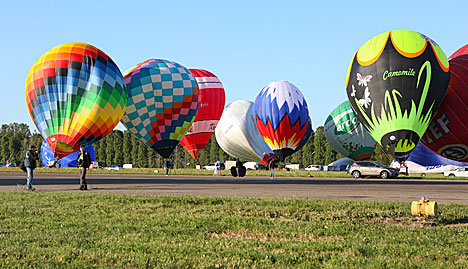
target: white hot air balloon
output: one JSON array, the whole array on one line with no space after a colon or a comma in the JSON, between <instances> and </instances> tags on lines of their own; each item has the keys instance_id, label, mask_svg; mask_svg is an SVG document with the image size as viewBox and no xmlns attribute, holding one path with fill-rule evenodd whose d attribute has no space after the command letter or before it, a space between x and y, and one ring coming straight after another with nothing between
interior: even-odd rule
<instances>
[{"instance_id":1,"label":"white hot air balloon","mask_svg":"<svg viewBox=\"0 0 468 269\"><path fill-rule=\"evenodd\" d=\"M254 161L259 162L262 160L264 153L272 153L272 151L266 143L256 127L252 112L253 106L253 102L243 100L239 100L227 105L220 119L215 131L216 139L219 145L226 153L235 158L245 161Z\"/></svg>"}]
</instances>

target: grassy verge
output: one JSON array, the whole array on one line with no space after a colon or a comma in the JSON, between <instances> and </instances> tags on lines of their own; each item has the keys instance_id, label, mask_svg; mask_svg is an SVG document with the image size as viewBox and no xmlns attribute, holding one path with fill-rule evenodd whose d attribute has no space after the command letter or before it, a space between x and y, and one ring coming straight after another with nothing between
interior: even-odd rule
<instances>
[{"instance_id":1,"label":"grassy verge","mask_svg":"<svg viewBox=\"0 0 468 269\"><path fill-rule=\"evenodd\" d=\"M0 267L128 267L163 267L169 265L177 267L285 267L295 266L306 267L364 267L371 268L394 267L455 267L466 268L468 264L468 207L460 205L439 205L442 213L438 218L430 220L436 226L422 226L420 220L409 216L410 204L395 202L344 201L299 199L238 198L127 196L123 195L9 192L0 194Z\"/></svg>"},{"instance_id":2,"label":"grassy verge","mask_svg":"<svg viewBox=\"0 0 468 269\"><path fill-rule=\"evenodd\" d=\"M322 177L345 178L353 178L345 172L329 171L293 171L279 170L275 172L275 177ZM96 170L89 170L89 174L165 174L165 170L161 168L135 168L131 169L124 169L119 171L102 169ZM464 179L468 179L460 177L452 178L444 177L443 174L428 174L424 176L413 173L408 176L399 175L398 179L457 179L455 180ZM173 169L170 174L177 175L212 175L213 171L208 170L190 169ZM78 173L77 168L62 168L58 169L38 168L33 172L38 173L71 173L76 174ZM260 176L269 177L271 171L267 170L247 170L247 176ZM0 167L0 172L21 172L19 168L11 167ZM225 170L221 172L221 176L231 177L230 171Z\"/></svg>"}]
</instances>

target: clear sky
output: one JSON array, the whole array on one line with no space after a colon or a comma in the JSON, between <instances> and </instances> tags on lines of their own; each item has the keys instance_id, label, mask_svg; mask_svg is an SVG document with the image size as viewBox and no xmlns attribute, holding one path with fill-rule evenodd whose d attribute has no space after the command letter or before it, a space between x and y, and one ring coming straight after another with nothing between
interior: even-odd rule
<instances>
[{"instance_id":1,"label":"clear sky","mask_svg":"<svg viewBox=\"0 0 468 269\"><path fill-rule=\"evenodd\" d=\"M354 53L365 42L376 35L389 30L406 29L423 33L437 42L448 56L468 42L468 1L312 1L201 1L108 1L94 0L62 1L2 1L0 10L1 40L0 45L1 73L0 94L0 124L23 121L35 129L26 107L24 95L26 77L33 63L46 51L58 45L69 42L82 42L92 44L107 53L116 63L122 72L147 59L157 58L175 61L189 68L199 68L211 71L223 82L226 93L226 104L239 100L254 100L259 91L271 81L286 80L297 86L303 93L307 100L314 129L323 124L329 113L340 103L346 99L345 84L347 68ZM119 129L125 128L120 124Z\"/></svg>"}]
</instances>

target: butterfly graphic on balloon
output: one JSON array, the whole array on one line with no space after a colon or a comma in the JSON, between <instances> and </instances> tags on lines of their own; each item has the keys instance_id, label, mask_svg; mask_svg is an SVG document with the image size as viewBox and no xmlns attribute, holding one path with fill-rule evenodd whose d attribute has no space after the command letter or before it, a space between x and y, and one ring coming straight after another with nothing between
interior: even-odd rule
<instances>
[{"instance_id":1,"label":"butterfly graphic on balloon","mask_svg":"<svg viewBox=\"0 0 468 269\"><path fill-rule=\"evenodd\" d=\"M358 85L362 87L366 87L364 91L364 95L363 98L359 99L359 104L367 109L372 101L370 97L370 91L367 85L370 81L372 79L372 75L368 75L363 77L360 73L357 73L357 75ZM351 96L354 97L356 96L356 90L354 86L355 85L352 85L352 89Z\"/></svg>"}]
</instances>

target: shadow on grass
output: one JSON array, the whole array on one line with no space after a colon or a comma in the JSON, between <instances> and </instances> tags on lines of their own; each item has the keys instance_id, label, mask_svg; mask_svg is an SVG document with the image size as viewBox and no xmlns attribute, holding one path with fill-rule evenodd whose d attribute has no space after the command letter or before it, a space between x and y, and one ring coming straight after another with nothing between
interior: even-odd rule
<instances>
[{"instance_id":1,"label":"shadow on grass","mask_svg":"<svg viewBox=\"0 0 468 269\"><path fill-rule=\"evenodd\" d=\"M464 224L468 224L468 217L462 217L464 218L452 219L443 219L439 221L440 224L447 225L453 225Z\"/></svg>"}]
</instances>

